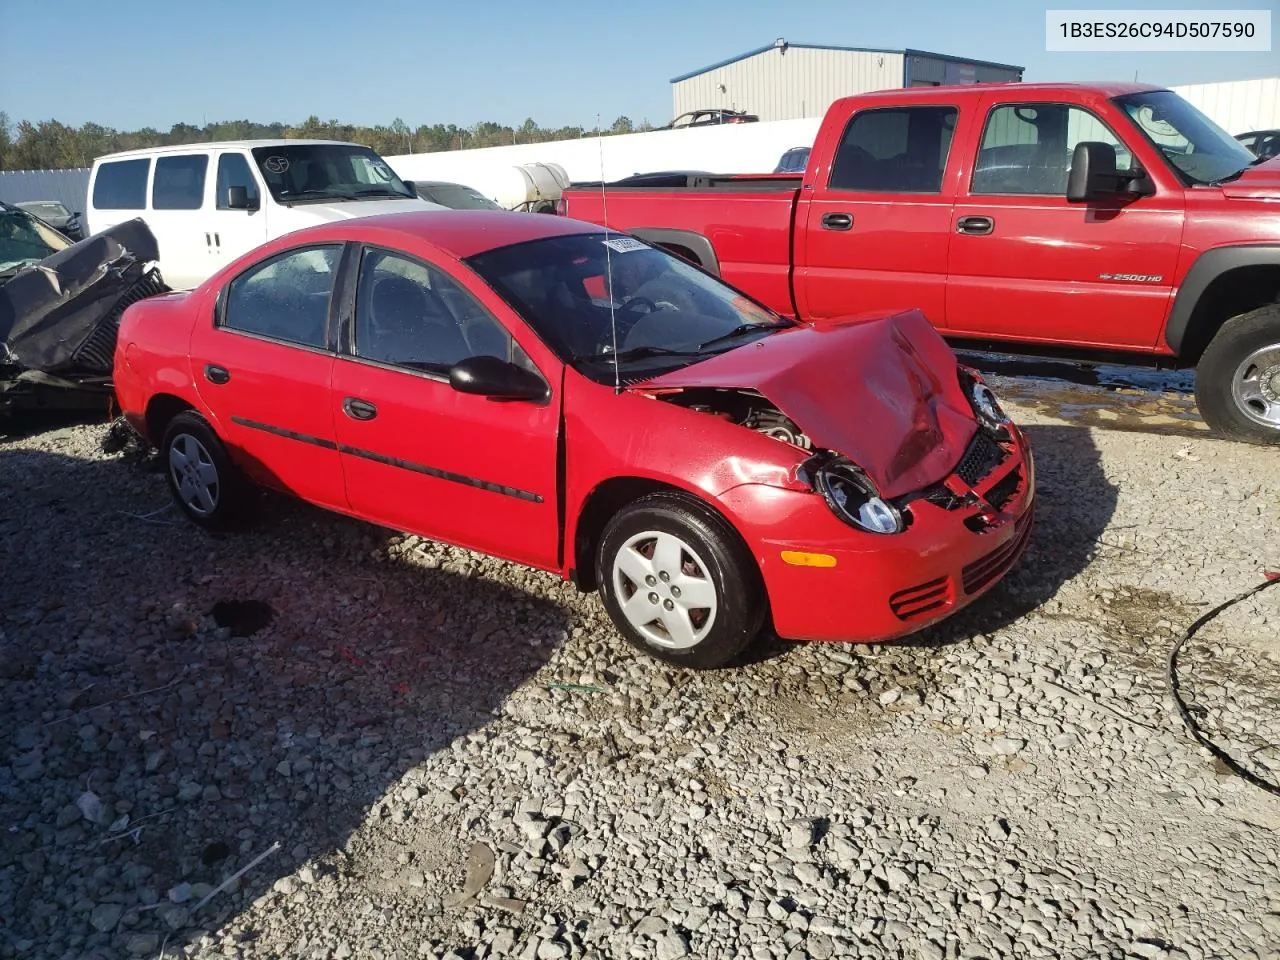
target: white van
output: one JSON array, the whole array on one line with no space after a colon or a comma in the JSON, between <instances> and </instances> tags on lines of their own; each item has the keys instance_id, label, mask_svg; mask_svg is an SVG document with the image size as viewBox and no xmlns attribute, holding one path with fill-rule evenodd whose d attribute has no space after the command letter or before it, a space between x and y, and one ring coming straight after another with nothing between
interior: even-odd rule
<instances>
[{"instance_id":1,"label":"white van","mask_svg":"<svg viewBox=\"0 0 1280 960\"><path fill-rule=\"evenodd\" d=\"M96 158L91 171L85 217L86 236L134 218L143 218L157 239L163 280L174 289L192 288L240 255L276 237L316 223L387 213L447 208L419 198L412 183L403 181L377 153L365 146L339 141L285 139L216 142L125 151Z\"/></svg>"}]
</instances>

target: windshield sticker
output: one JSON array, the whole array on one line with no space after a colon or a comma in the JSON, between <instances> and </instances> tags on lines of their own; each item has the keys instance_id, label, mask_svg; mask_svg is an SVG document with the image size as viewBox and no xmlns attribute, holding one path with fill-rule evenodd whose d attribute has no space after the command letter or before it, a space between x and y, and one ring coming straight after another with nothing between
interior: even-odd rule
<instances>
[{"instance_id":1,"label":"windshield sticker","mask_svg":"<svg viewBox=\"0 0 1280 960\"><path fill-rule=\"evenodd\" d=\"M289 169L290 163L287 157L279 155L274 155L267 158L264 162L265 169L272 173L284 173Z\"/></svg>"},{"instance_id":2,"label":"windshield sticker","mask_svg":"<svg viewBox=\"0 0 1280 960\"><path fill-rule=\"evenodd\" d=\"M376 175L385 182L391 182L394 178L394 174L387 164L382 161L377 161L372 164L372 169L375 175Z\"/></svg>"},{"instance_id":3,"label":"windshield sticker","mask_svg":"<svg viewBox=\"0 0 1280 960\"><path fill-rule=\"evenodd\" d=\"M647 249L646 245L638 240L628 237L620 237L605 240L601 242L614 251L620 253L624 253Z\"/></svg>"}]
</instances>

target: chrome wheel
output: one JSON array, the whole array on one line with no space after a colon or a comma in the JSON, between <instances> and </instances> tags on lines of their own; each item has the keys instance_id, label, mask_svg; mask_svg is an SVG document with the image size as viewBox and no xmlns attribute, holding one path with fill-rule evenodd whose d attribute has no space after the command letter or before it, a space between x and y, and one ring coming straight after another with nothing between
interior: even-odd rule
<instances>
[{"instance_id":1,"label":"chrome wheel","mask_svg":"<svg viewBox=\"0 0 1280 960\"><path fill-rule=\"evenodd\" d=\"M1280 428L1280 343L1268 345L1254 351L1239 364L1232 379L1232 391L1234 400L1242 413L1252 421L1266 427Z\"/></svg>"},{"instance_id":2,"label":"chrome wheel","mask_svg":"<svg viewBox=\"0 0 1280 960\"><path fill-rule=\"evenodd\" d=\"M200 516L210 516L217 507L222 484L208 449L194 436L184 433L174 438L169 449L168 463L175 488L187 509Z\"/></svg>"},{"instance_id":3,"label":"chrome wheel","mask_svg":"<svg viewBox=\"0 0 1280 960\"><path fill-rule=\"evenodd\" d=\"M716 587L710 577L710 567L686 542L669 533L646 530L627 539L612 558L613 588L622 612L629 624L654 646L676 650L689 649L704 640L715 623L718 606Z\"/></svg>"}]
</instances>

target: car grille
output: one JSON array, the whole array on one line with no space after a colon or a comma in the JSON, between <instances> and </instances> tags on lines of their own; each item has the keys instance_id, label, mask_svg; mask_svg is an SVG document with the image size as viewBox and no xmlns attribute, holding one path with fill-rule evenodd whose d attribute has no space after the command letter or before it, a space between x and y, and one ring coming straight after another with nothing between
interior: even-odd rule
<instances>
[{"instance_id":1,"label":"car grille","mask_svg":"<svg viewBox=\"0 0 1280 960\"><path fill-rule=\"evenodd\" d=\"M125 308L145 298L169 291L154 268L145 274L121 296L110 313L101 320L76 351L73 360L74 368L107 372L112 370L120 320Z\"/></svg>"},{"instance_id":2,"label":"car grille","mask_svg":"<svg viewBox=\"0 0 1280 960\"><path fill-rule=\"evenodd\" d=\"M985 496L989 504L997 510L1002 509L1015 495L1022 484L1022 469L1019 467L1012 470L1003 478L994 484Z\"/></svg>"},{"instance_id":3,"label":"car grille","mask_svg":"<svg viewBox=\"0 0 1280 960\"><path fill-rule=\"evenodd\" d=\"M917 618L952 603L953 595L950 578L945 576L897 592L891 596L889 602L892 612L901 620L906 621Z\"/></svg>"},{"instance_id":4,"label":"car grille","mask_svg":"<svg viewBox=\"0 0 1280 960\"><path fill-rule=\"evenodd\" d=\"M1015 522L1015 536L1003 545L976 561L964 567L962 574L963 588L966 594L971 595L980 591L1004 574L1013 564L1027 540L1033 524L1033 507Z\"/></svg>"},{"instance_id":5,"label":"car grille","mask_svg":"<svg viewBox=\"0 0 1280 960\"><path fill-rule=\"evenodd\" d=\"M974 437L954 472L970 487L977 485L1007 458L1008 453L1002 448L984 431L980 430Z\"/></svg>"}]
</instances>

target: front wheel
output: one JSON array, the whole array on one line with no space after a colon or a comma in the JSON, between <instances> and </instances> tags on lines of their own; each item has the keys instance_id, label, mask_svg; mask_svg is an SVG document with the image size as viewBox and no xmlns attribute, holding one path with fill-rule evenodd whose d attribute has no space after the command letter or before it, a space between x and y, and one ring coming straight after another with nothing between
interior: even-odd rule
<instances>
[{"instance_id":1,"label":"front wheel","mask_svg":"<svg viewBox=\"0 0 1280 960\"><path fill-rule=\"evenodd\" d=\"M1280 444L1280 304L1272 304L1235 317L1225 323L1209 344L1197 365L1195 389L1198 409L1209 426L1227 438L1258 444Z\"/></svg>"},{"instance_id":2,"label":"front wheel","mask_svg":"<svg viewBox=\"0 0 1280 960\"><path fill-rule=\"evenodd\" d=\"M713 669L727 665L760 634L766 619L767 602L757 567L736 533L722 518L683 496L655 493L623 508L606 525L597 550L596 575L606 609L623 636L633 645L664 662L695 669Z\"/></svg>"}]
</instances>

